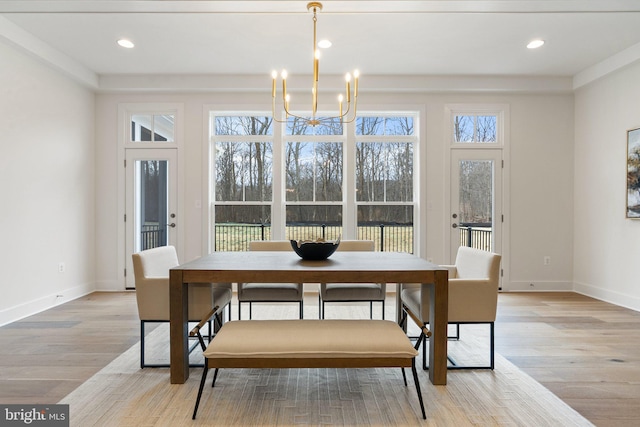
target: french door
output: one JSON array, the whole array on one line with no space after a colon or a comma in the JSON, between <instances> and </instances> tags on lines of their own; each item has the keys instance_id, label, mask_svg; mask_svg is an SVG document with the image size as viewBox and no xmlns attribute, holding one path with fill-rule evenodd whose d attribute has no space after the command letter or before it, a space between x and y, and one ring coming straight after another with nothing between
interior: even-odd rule
<instances>
[{"instance_id":1,"label":"french door","mask_svg":"<svg viewBox=\"0 0 640 427\"><path fill-rule=\"evenodd\" d=\"M454 262L459 246L467 246L498 253L501 253L503 215L502 214L502 164L502 149L451 149L450 186L450 263Z\"/></svg>"},{"instance_id":2,"label":"french door","mask_svg":"<svg viewBox=\"0 0 640 427\"><path fill-rule=\"evenodd\" d=\"M176 245L180 219L176 217L177 197L177 150L169 148L163 149L144 149L127 149L125 154L126 162L126 207L125 224L126 288L135 288L135 282L131 255L136 252L161 246Z\"/></svg>"}]
</instances>

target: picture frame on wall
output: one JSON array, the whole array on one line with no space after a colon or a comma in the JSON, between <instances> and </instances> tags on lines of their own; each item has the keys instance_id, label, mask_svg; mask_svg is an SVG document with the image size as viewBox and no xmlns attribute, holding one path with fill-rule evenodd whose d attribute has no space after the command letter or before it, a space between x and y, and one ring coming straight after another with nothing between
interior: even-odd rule
<instances>
[{"instance_id":1,"label":"picture frame on wall","mask_svg":"<svg viewBox=\"0 0 640 427\"><path fill-rule=\"evenodd\" d=\"M626 218L640 219L640 128L627 130L627 189Z\"/></svg>"}]
</instances>

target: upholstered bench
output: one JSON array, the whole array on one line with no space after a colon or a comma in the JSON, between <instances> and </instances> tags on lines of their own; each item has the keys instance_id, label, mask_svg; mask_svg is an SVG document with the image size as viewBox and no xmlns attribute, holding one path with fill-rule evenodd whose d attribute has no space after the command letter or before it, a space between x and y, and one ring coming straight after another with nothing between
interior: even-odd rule
<instances>
[{"instance_id":1,"label":"upholstered bench","mask_svg":"<svg viewBox=\"0 0 640 427\"><path fill-rule=\"evenodd\" d=\"M404 367L411 367L423 418L426 419L425 411L415 365L415 357L418 353L400 327L393 322L384 320L250 320L246 321L232 321L224 324L204 352L205 365L193 414L195 419L209 368L215 368L213 383L214 387L219 368L356 368L397 367L402 368L405 387L407 383Z\"/></svg>"}]
</instances>

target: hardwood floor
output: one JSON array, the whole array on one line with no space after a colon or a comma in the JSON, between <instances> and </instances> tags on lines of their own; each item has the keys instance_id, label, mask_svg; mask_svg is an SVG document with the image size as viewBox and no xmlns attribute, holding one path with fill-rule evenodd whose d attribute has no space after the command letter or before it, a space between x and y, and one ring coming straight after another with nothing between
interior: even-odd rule
<instances>
[{"instance_id":1,"label":"hardwood floor","mask_svg":"<svg viewBox=\"0 0 640 427\"><path fill-rule=\"evenodd\" d=\"M0 402L7 404L14 403L55 403L105 366L139 340L139 323L134 292L124 293L94 293L2 327L0 331Z\"/></svg>"},{"instance_id":2,"label":"hardwood floor","mask_svg":"<svg viewBox=\"0 0 640 427\"><path fill-rule=\"evenodd\" d=\"M640 336L636 333L640 328L640 313L573 293L505 293L500 295L496 335L496 351L553 392L597 426L617 426L640 425ZM139 340L139 326L134 292L102 293L98 292L0 328L0 403L56 403ZM315 294L308 294L305 310L318 306ZM392 309L394 295L390 294L388 310ZM237 304L232 316L237 319Z\"/></svg>"},{"instance_id":3,"label":"hardwood floor","mask_svg":"<svg viewBox=\"0 0 640 427\"><path fill-rule=\"evenodd\" d=\"M500 295L498 317L496 328L496 351L513 363L551 391L597 426L621 426L640 425L640 313L573 293L506 293Z\"/></svg>"}]
</instances>

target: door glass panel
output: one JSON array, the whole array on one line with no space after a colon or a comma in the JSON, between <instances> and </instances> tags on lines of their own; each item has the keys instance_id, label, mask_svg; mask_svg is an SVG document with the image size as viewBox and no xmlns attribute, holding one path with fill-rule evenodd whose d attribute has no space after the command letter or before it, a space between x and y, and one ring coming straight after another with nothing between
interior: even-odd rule
<instances>
[{"instance_id":1,"label":"door glass panel","mask_svg":"<svg viewBox=\"0 0 640 427\"><path fill-rule=\"evenodd\" d=\"M136 192L138 196L135 201L136 205L135 224L136 231L135 252L167 245L168 240L169 226L173 221L168 211L169 206L168 201L168 160L137 160L135 165L136 177Z\"/></svg>"},{"instance_id":2,"label":"door glass panel","mask_svg":"<svg viewBox=\"0 0 640 427\"><path fill-rule=\"evenodd\" d=\"M493 251L493 220L494 160L460 160L458 165L459 171L459 195L458 216L459 242L460 246L466 246L488 251Z\"/></svg>"},{"instance_id":3,"label":"door glass panel","mask_svg":"<svg viewBox=\"0 0 640 427\"><path fill-rule=\"evenodd\" d=\"M175 247L179 257L181 253L179 245L179 220L176 216L177 182L177 149L155 149L149 148L126 150L125 159L125 193L126 198L125 215L125 284L127 288L133 288L135 284L131 254L141 251L157 247L170 245Z\"/></svg>"}]
</instances>

